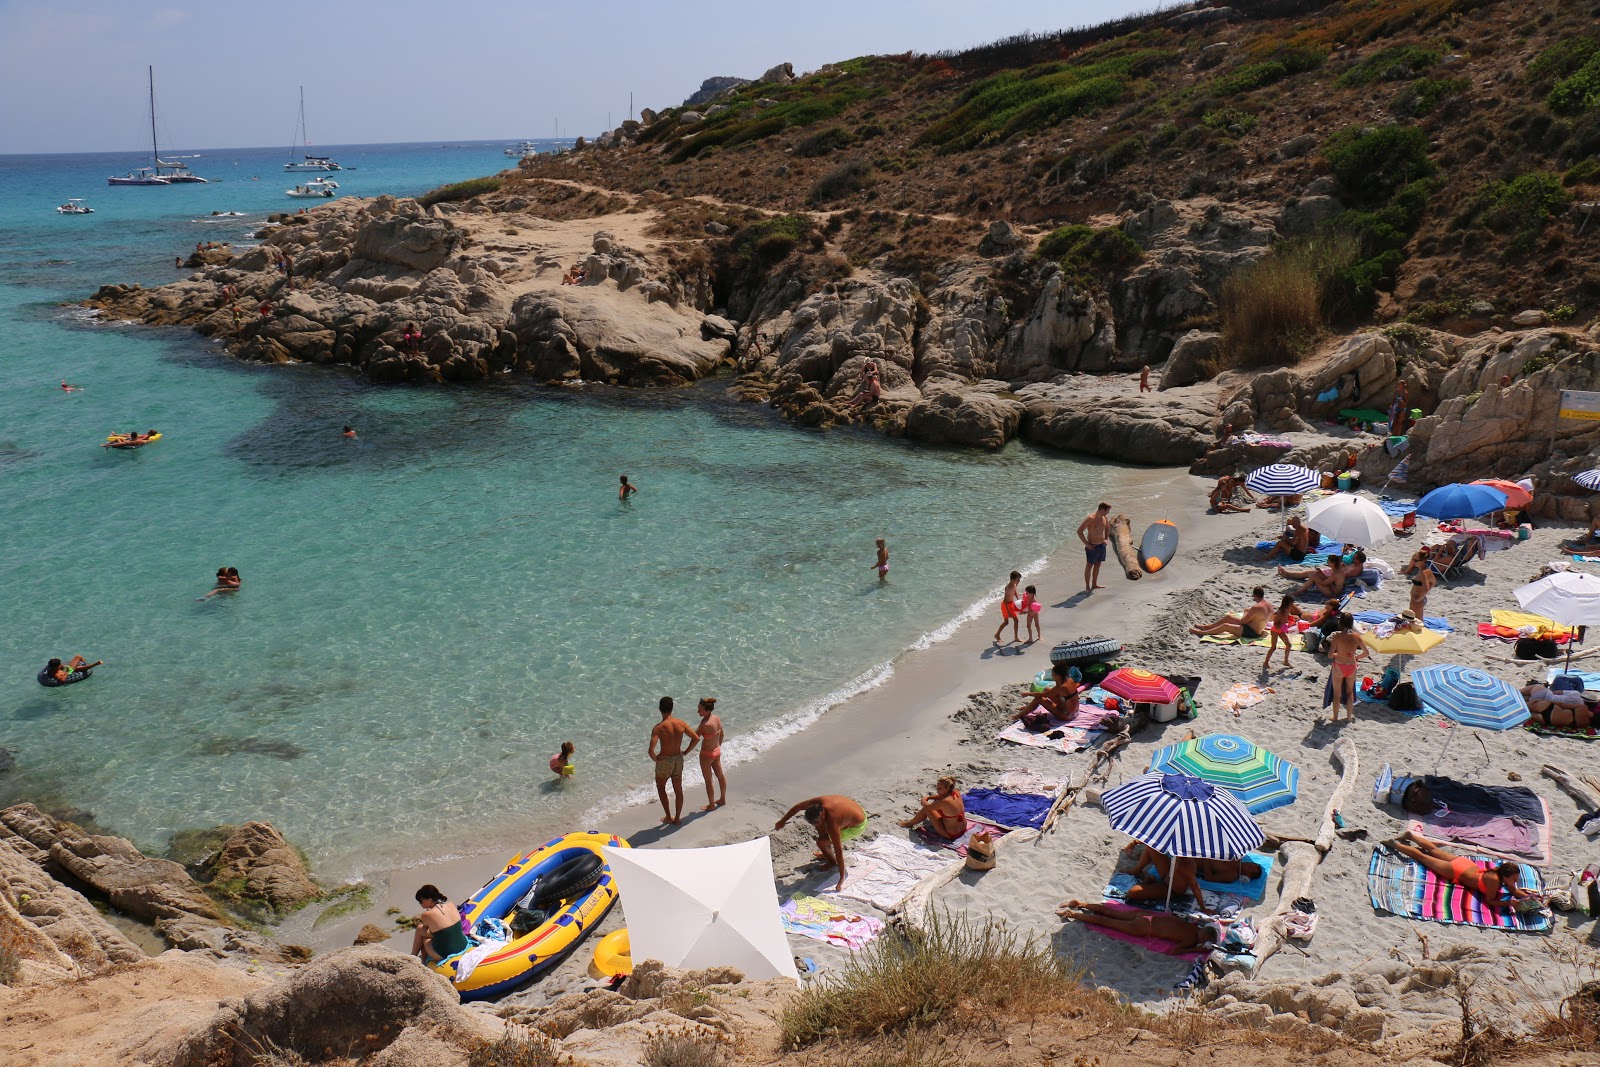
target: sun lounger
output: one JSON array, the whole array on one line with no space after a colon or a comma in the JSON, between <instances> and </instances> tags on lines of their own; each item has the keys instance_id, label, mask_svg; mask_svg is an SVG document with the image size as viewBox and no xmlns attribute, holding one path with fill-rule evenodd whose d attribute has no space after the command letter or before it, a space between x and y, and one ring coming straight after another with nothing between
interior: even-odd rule
<instances>
[{"instance_id":1,"label":"sun lounger","mask_svg":"<svg viewBox=\"0 0 1600 1067\"><path fill-rule=\"evenodd\" d=\"M1377 912L1426 921L1512 931L1546 932L1551 929L1552 917L1544 912L1518 912L1514 910L1489 908L1480 897L1453 883L1445 883L1421 865L1380 846L1374 849L1368 872L1369 892L1372 906ZM1520 885L1541 893L1544 887L1542 877L1533 866L1521 864ZM1480 868L1487 871L1501 861L1471 857Z\"/></svg>"}]
</instances>

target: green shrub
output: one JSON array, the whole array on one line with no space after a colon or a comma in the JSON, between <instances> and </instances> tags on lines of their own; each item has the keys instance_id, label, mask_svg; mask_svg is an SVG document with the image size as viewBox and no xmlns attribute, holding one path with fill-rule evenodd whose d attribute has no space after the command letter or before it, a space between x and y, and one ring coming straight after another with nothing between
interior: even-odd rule
<instances>
[{"instance_id":1,"label":"green shrub","mask_svg":"<svg viewBox=\"0 0 1600 1067\"><path fill-rule=\"evenodd\" d=\"M1483 222L1495 231L1517 235L1527 241L1538 234L1553 215L1565 209L1572 199L1558 175L1547 172L1532 172L1510 180L1492 183L1480 195L1477 206Z\"/></svg>"},{"instance_id":2,"label":"green shrub","mask_svg":"<svg viewBox=\"0 0 1600 1067\"><path fill-rule=\"evenodd\" d=\"M1464 93L1471 86L1467 78L1419 78L1397 95L1391 107L1398 114L1411 117L1419 117L1430 113L1444 100Z\"/></svg>"},{"instance_id":3,"label":"green shrub","mask_svg":"<svg viewBox=\"0 0 1600 1067\"><path fill-rule=\"evenodd\" d=\"M1567 38L1546 49L1529 64L1526 70L1528 77L1536 82L1547 82L1566 77L1581 69L1600 53L1600 38Z\"/></svg>"},{"instance_id":4,"label":"green shrub","mask_svg":"<svg viewBox=\"0 0 1600 1067\"><path fill-rule=\"evenodd\" d=\"M884 135L886 131L884 127L874 122L867 122L858 127L855 132L855 137L859 140L865 141Z\"/></svg>"},{"instance_id":5,"label":"green shrub","mask_svg":"<svg viewBox=\"0 0 1600 1067\"><path fill-rule=\"evenodd\" d=\"M742 228L732 235L727 246L726 265L739 272L749 268L765 269L785 259L811 231L813 223L809 216L791 214L767 217Z\"/></svg>"},{"instance_id":6,"label":"green shrub","mask_svg":"<svg viewBox=\"0 0 1600 1067\"><path fill-rule=\"evenodd\" d=\"M1390 125L1373 128L1343 130L1328 141L1323 150L1335 176L1361 205L1370 206L1385 203L1400 189L1432 174L1433 166L1428 157L1428 137L1421 129L1408 126Z\"/></svg>"},{"instance_id":7,"label":"green shrub","mask_svg":"<svg viewBox=\"0 0 1600 1067\"><path fill-rule=\"evenodd\" d=\"M1143 259L1143 249L1121 229L1114 227L1098 229L1085 225L1076 224L1061 227L1042 238L1036 252L1043 258L1057 261L1066 273L1080 280L1092 273L1107 275L1121 272Z\"/></svg>"},{"instance_id":8,"label":"green shrub","mask_svg":"<svg viewBox=\"0 0 1600 1067\"><path fill-rule=\"evenodd\" d=\"M1264 62L1249 64L1237 68L1211 81L1206 90L1212 95L1225 98L1248 92L1288 77L1288 68L1277 59Z\"/></svg>"},{"instance_id":9,"label":"green shrub","mask_svg":"<svg viewBox=\"0 0 1600 1067\"><path fill-rule=\"evenodd\" d=\"M1259 119L1256 114L1233 107L1223 107L1207 112L1202 119L1202 125L1232 137L1238 137L1248 133L1257 126Z\"/></svg>"},{"instance_id":10,"label":"green shrub","mask_svg":"<svg viewBox=\"0 0 1600 1067\"><path fill-rule=\"evenodd\" d=\"M1336 84L1340 87L1358 87L1381 81L1400 81L1413 79L1436 64L1445 55L1443 47L1426 47L1411 45L1403 45L1385 49L1356 64L1338 78Z\"/></svg>"},{"instance_id":11,"label":"green shrub","mask_svg":"<svg viewBox=\"0 0 1600 1067\"><path fill-rule=\"evenodd\" d=\"M794 145L794 154L804 158L812 158L824 156L833 152L847 147L853 143L854 139L850 132L840 127L830 127L804 137Z\"/></svg>"},{"instance_id":12,"label":"green shrub","mask_svg":"<svg viewBox=\"0 0 1600 1067\"><path fill-rule=\"evenodd\" d=\"M1579 162L1564 173L1562 180L1563 185L1568 187L1595 182L1600 179L1600 158L1590 157Z\"/></svg>"},{"instance_id":13,"label":"green shrub","mask_svg":"<svg viewBox=\"0 0 1600 1067\"><path fill-rule=\"evenodd\" d=\"M1600 108L1600 53L1596 53L1578 70L1556 82L1547 97L1547 102L1551 110L1561 115L1576 115Z\"/></svg>"},{"instance_id":14,"label":"green shrub","mask_svg":"<svg viewBox=\"0 0 1600 1067\"><path fill-rule=\"evenodd\" d=\"M1098 158L1101 174L1109 174L1121 169L1143 154L1145 150L1145 143L1141 137L1131 136L1115 143L1105 150Z\"/></svg>"},{"instance_id":15,"label":"green shrub","mask_svg":"<svg viewBox=\"0 0 1600 1067\"><path fill-rule=\"evenodd\" d=\"M434 189L420 197L418 203L425 207L440 203L461 201L482 194L494 192L500 189L503 179L498 176L487 176L445 185Z\"/></svg>"},{"instance_id":16,"label":"green shrub","mask_svg":"<svg viewBox=\"0 0 1600 1067\"><path fill-rule=\"evenodd\" d=\"M837 200L861 190L867 185L873 168L863 160L856 159L843 163L818 180L811 190L810 198L813 203L821 204Z\"/></svg>"}]
</instances>

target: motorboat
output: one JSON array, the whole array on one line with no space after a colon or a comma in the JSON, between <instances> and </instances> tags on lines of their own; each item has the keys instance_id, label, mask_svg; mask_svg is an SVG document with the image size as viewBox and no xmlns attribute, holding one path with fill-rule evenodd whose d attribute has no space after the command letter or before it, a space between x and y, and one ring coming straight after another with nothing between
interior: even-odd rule
<instances>
[{"instance_id":1,"label":"motorboat","mask_svg":"<svg viewBox=\"0 0 1600 1067\"><path fill-rule=\"evenodd\" d=\"M322 178L318 178L285 191L287 196L293 198L333 198L339 185L335 182Z\"/></svg>"},{"instance_id":2,"label":"motorboat","mask_svg":"<svg viewBox=\"0 0 1600 1067\"><path fill-rule=\"evenodd\" d=\"M504 149L504 155L511 158L521 158L538 154L538 147L533 141L523 141L514 146L509 146Z\"/></svg>"},{"instance_id":3,"label":"motorboat","mask_svg":"<svg viewBox=\"0 0 1600 1067\"><path fill-rule=\"evenodd\" d=\"M81 198L72 198L56 208L59 213L67 215L83 215L93 213L94 209L87 206Z\"/></svg>"},{"instance_id":4,"label":"motorboat","mask_svg":"<svg viewBox=\"0 0 1600 1067\"><path fill-rule=\"evenodd\" d=\"M210 181L191 172L186 164L180 161L167 161L160 158L157 143L153 69L152 65L148 70L151 147L152 165L131 171L126 176L110 176L107 180L110 186L148 186L193 183L206 183Z\"/></svg>"},{"instance_id":5,"label":"motorboat","mask_svg":"<svg viewBox=\"0 0 1600 1067\"><path fill-rule=\"evenodd\" d=\"M341 166L326 156L312 154L308 151L309 143L305 122L304 89L300 86L300 106L295 135L290 148L291 158L298 147L302 152L302 159L292 158L284 164L284 172L328 172L342 170Z\"/></svg>"}]
</instances>

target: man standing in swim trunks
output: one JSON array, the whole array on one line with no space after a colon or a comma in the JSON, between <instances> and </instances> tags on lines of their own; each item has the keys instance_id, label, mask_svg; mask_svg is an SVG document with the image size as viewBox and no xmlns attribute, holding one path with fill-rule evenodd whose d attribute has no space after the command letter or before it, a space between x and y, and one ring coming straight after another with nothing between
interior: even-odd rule
<instances>
[{"instance_id":1,"label":"man standing in swim trunks","mask_svg":"<svg viewBox=\"0 0 1600 1067\"><path fill-rule=\"evenodd\" d=\"M843 843L858 837L867 830L867 815L861 805L850 798L838 795L825 795L808 799L793 806L774 826L774 831L782 830L791 817L803 810L806 821L815 828L818 850L815 854L824 870L837 865L839 874L836 889L842 889L846 876L846 869L843 857Z\"/></svg>"},{"instance_id":2,"label":"man standing in swim trunks","mask_svg":"<svg viewBox=\"0 0 1600 1067\"><path fill-rule=\"evenodd\" d=\"M889 567L889 557L884 538L876 538L876 560L872 566L878 573L880 581L886 581Z\"/></svg>"},{"instance_id":3,"label":"man standing in swim trunks","mask_svg":"<svg viewBox=\"0 0 1600 1067\"><path fill-rule=\"evenodd\" d=\"M662 697L659 702L661 720L652 730L647 753L655 765L655 783L664 812L661 822L671 826L680 822L683 805L682 783L683 757L699 743L699 737L684 721L672 715L674 704L671 697ZM675 809L669 806L666 786L670 779L675 800ZM689 742L686 748L681 745L686 736Z\"/></svg>"},{"instance_id":4,"label":"man standing in swim trunks","mask_svg":"<svg viewBox=\"0 0 1600 1067\"><path fill-rule=\"evenodd\" d=\"M1001 634L1007 621L1010 621L1013 627L1013 641L1021 640L1018 625L1020 614L1018 606L1018 586L1022 577L1019 571L1011 571L1007 584L1002 595L1001 604L1002 621L993 638L994 644L999 644Z\"/></svg>"},{"instance_id":5,"label":"man standing in swim trunks","mask_svg":"<svg viewBox=\"0 0 1600 1067\"><path fill-rule=\"evenodd\" d=\"M1095 589L1104 588L1098 581L1100 567L1106 558L1109 533L1109 520L1110 504L1101 502L1094 513L1085 518L1076 531L1086 550L1085 593L1091 593Z\"/></svg>"},{"instance_id":6,"label":"man standing in swim trunks","mask_svg":"<svg viewBox=\"0 0 1600 1067\"><path fill-rule=\"evenodd\" d=\"M708 803L702 810L707 812L726 804L726 782L721 760L721 748L724 738L723 724L715 711L716 699L707 697L700 700L697 710L700 717L700 724L697 732L701 742L700 751L700 765L708 796ZM716 786L721 787L721 799L716 796Z\"/></svg>"}]
</instances>

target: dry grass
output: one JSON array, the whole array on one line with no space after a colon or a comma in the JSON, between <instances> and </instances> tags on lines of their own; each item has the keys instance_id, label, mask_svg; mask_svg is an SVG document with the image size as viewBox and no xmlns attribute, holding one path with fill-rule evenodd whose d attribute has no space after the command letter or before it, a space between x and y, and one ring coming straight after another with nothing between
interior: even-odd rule
<instances>
[{"instance_id":1,"label":"dry grass","mask_svg":"<svg viewBox=\"0 0 1600 1067\"><path fill-rule=\"evenodd\" d=\"M567 1067L575 1062L573 1058L560 1052L557 1045L543 1034L517 1033L509 1030L494 1042L483 1042L469 1052L467 1067Z\"/></svg>"},{"instance_id":2,"label":"dry grass","mask_svg":"<svg viewBox=\"0 0 1600 1067\"><path fill-rule=\"evenodd\" d=\"M17 980L23 955L16 935L8 929L0 929L0 985L10 985Z\"/></svg>"},{"instance_id":3,"label":"dry grass","mask_svg":"<svg viewBox=\"0 0 1600 1067\"><path fill-rule=\"evenodd\" d=\"M728 1041L686 1029L664 1031L652 1035L645 1044L645 1067L726 1067L730 1060Z\"/></svg>"},{"instance_id":4,"label":"dry grass","mask_svg":"<svg viewBox=\"0 0 1600 1067\"><path fill-rule=\"evenodd\" d=\"M1222 333L1219 349L1219 364L1214 371L1230 368L1250 368L1295 363L1311 349L1322 327L1321 284L1314 268L1302 258L1271 253L1256 263L1234 273L1224 284L1220 302Z\"/></svg>"},{"instance_id":5,"label":"dry grass","mask_svg":"<svg viewBox=\"0 0 1600 1067\"><path fill-rule=\"evenodd\" d=\"M1048 946L1036 942L995 921L980 922L937 914L926 929L884 938L852 957L833 979L807 986L785 1011L781 1021L783 1044L795 1049L832 1038L847 1039L910 1031L940 1024L958 1026L997 1014L1019 1017L1045 1013L1060 1015L1063 1006L1101 997L1085 989Z\"/></svg>"}]
</instances>

